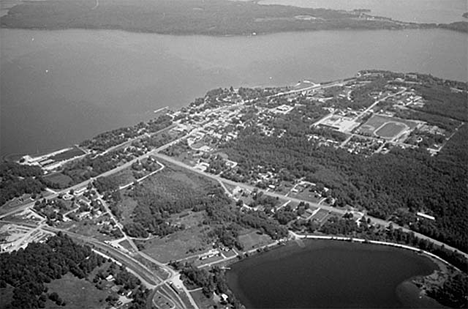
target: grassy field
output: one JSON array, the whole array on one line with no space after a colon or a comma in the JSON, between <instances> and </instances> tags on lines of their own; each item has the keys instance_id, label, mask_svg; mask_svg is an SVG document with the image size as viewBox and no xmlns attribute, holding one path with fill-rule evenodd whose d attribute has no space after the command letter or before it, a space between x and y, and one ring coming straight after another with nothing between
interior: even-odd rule
<instances>
[{"instance_id":1,"label":"grassy field","mask_svg":"<svg viewBox=\"0 0 468 309\"><path fill-rule=\"evenodd\" d=\"M259 232L255 230L249 230L242 234L237 238L239 238L239 242L244 246L244 250L248 250L261 246L271 243L272 241L271 237L265 234L259 234Z\"/></svg>"},{"instance_id":2,"label":"grassy field","mask_svg":"<svg viewBox=\"0 0 468 309\"><path fill-rule=\"evenodd\" d=\"M200 254L205 251L211 248L211 243L208 238L207 234L210 229L206 226L200 226L202 227L195 226L182 231L180 231L162 238L156 238L146 241L142 241L146 249L142 251L159 261L163 262L168 262L172 260L179 260L196 254Z\"/></svg>"},{"instance_id":3,"label":"grassy field","mask_svg":"<svg viewBox=\"0 0 468 309\"><path fill-rule=\"evenodd\" d=\"M54 173L44 177L44 179L48 180L58 185L63 188L67 187L72 181L72 179L68 176L61 173Z\"/></svg>"},{"instance_id":4,"label":"grassy field","mask_svg":"<svg viewBox=\"0 0 468 309\"><path fill-rule=\"evenodd\" d=\"M390 122L385 124L376 131L375 130L375 134L384 138L391 138L395 137L401 132L407 128L407 126L403 124L399 123L394 123Z\"/></svg>"},{"instance_id":5,"label":"grassy field","mask_svg":"<svg viewBox=\"0 0 468 309\"><path fill-rule=\"evenodd\" d=\"M212 306L216 305L216 302L212 299L214 298L210 299L206 298L201 289L199 290L197 290L190 293L195 302L198 304L199 308L209 308Z\"/></svg>"},{"instance_id":6,"label":"grassy field","mask_svg":"<svg viewBox=\"0 0 468 309\"><path fill-rule=\"evenodd\" d=\"M132 198L128 196L127 191L123 190L122 189L121 194L122 200L119 205L119 208L122 212L122 219L119 221L124 224L130 222L132 222L131 217L133 211L137 205L137 201L136 201Z\"/></svg>"},{"instance_id":7,"label":"grassy field","mask_svg":"<svg viewBox=\"0 0 468 309\"><path fill-rule=\"evenodd\" d=\"M49 158L55 161L61 161L71 159L71 158L85 154L85 152L80 149L76 147L71 148L71 149L64 152L58 154Z\"/></svg>"},{"instance_id":8,"label":"grassy field","mask_svg":"<svg viewBox=\"0 0 468 309\"><path fill-rule=\"evenodd\" d=\"M135 181L135 178L133 177L133 173L131 168L127 168L116 174L109 176L109 179L116 182L119 186L125 185L129 183L131 183Z\"/></svg>"},{"instance_id":9,"label":"grassy field","mask_svg":"<svg viewBox=\"0 0 468 309\"><path fill-rule=\"evenodd\" d=\"M295 193L291 192L289 195L290 197L295 198L306 201L314 203L318 203L323 198L318 194L317 194L314 192L310 192L309 189L306 189L301 192Z\"/></svg>"},{"instance_id":10,"label":"grassy field","mask_svg":"<svg viewBox=\"0 0 468 309\"><path fill-rule=\"evenodd\" d=\"M66 223L71 225L70 231L78 234L90 237L92 237L101 241L110 240L115 239L112 237L104 234L100 232L99 231L100 226L99 226L92 220L83 220L79 222L68 223ZM59 227L63 228L66 226L61 226Z\"/></svg>"},{"instance_id":11,"label":"grassy field","mask_svg":"<svg viewBox=\"0 0 468 309\"><path fill-rule=\"evenodd\" d=\"M91 283L85 280L78 278L68 273L61 278L62 279L55 280L48 284L47 285L49 289L49 293L54 292L58 293L61 298L66 302L66 306L62 308L72 309L93 308L97 309L100 308L106 308L105 298L109 295L106 291L99 290ZM56 304L48 300L46 304L46 308L57 308Z\"/></svg>"},{"instance_id":12,"label":"grassy field","mask_svg":"<svg viewBox=\"0 0 468 309\"><path fill-rule=\"evenodd\" d=\"M372 135L380 128L387 123L391 123L394 125L388 127L390 128L385 129L383 133L389 134L396 131L396 127L395 129L394 126L408 127L410 131L411 130L417 127L417 123L413 121L401 119L400 118L378 115L374 115L365 123L358 129L358 133L365 135ZM397 132L398 134L401 130ZM385 137L387 136L382 136Z\"/></svg>"}]
</instances>

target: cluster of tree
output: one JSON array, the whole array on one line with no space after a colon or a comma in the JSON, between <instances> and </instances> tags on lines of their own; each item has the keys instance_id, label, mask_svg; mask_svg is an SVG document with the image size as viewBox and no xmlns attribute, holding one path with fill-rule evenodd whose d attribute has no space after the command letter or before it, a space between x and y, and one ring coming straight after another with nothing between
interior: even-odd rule
<instances>
[{"instance_id":1,"label":"cluster of tree","mask_svg":"<svg viewBox=\"0 0 468 309\"><path fill-rule=\"evenodd\" d=\"M468 22L464 21L458 21L460 22L456 22L445 24L439 24L438 27L440 28L452 30L460 32L468 33Z\"/></svg>"},{"instance_id":2,"label":"cluster of tree","mask_svg":"<svg viewBox=\"0 0 468 309\"><path fill-rule=\"evenodd\" d=\"M115 178L109 177L98 177L93 183L96 189L100 194L111 193L119 189L119 187L118 183Z\"/></svg>"},{"instance_id":3,"label":"cluster of tree","mask_svg":"<svg viewBox=\"0 0 468 309\"><path fill-rule=\"evenodd\" d=\"M440 128L449 132L453 132L461 123L457 120L441 116L423 112L423 111L415 109L395 109L395 116L400 118L407 119L411 119L420 120L426 122L431 125L434 125Z\"/></svg>"},{"instance_id":4,"label":"cluster of tree","mask_svg":"<svg viewBox=\"0 0 468 309\"><path fill-rule=\"evenodd\" d=\"M436 223L433 227L414 225L414 228L464 251L468 251L468 237L465 230L468 220L468 209L463 206L468 204L467 179L468 172L466 162L468 155L468 126L462 126L438 155L433 157L423 150L393 148L389 154L378 154L368 157L349 153L345 150L320 145L304 136L293 136L286 132L282 138L273 136L261 137L255 126L251 126L240 132L239 137L222 145L223 151L227 153L230 159L240 163L232 173L239 179L246 181L252 181L259 170L258 165L277 174L280 180L288 181L302 177L311 182L320 182L332 189L332 194L336 199L336 206L352 205L365 207L373 217L387 218L399 208L407 208L413 213L427 209L435 215Z\"/></svg>"},{"instance_id":5,"label":"cluster of tree","mask_svg":"<svg viewBox=\"0 0 468 309\"><path fill-rule=\"evenodd\" d=\"M229 237L227 240L229 245L230 244L238 245L238 240L233 238L237 236L238 227L253 228L258 230L274 239L278 239L286 237L288 234L287 228L268 216L264 211L242 211L238 209L233 209L232 207L219 205L220 206L211 205L206 208L207 216L207 224L214 226L219 226L232 232L221 233L217 234L225 237Z\"/></svg>"},{"instance_id":6,"label":"cluster of tree","mask_svg":"<svg viewBox=\"0 0 468 309\"><path fill-rule=\"evenodd\" d=\"M68 176L73 179L73 183L78 183L87 180L92 177L95 177L101 174L117 167L118 163L124 160L129 160L133 158L131 154L125 153L123 149L120 149L103 155L94 157L88 156L80 160L74 161L69 163L65 165L62 171L63 174Z\"/></svg>"},{"instance_id":7,"label":"cluster of tree","mask_svg":"<svg viewBox=\"0 0 468 309\"><path fill-rule=\"evenodd\" d=\"M398 229L391 227L385 229L372 225L370 220L364 218L360 220L359 225L353 218L351 214L350 216L341 218L333 217L321 226L319 226L311 222L304 223L309 232L318 231L325 234L332 235L346 236L366 239L371 240L385 241L409 245L432 253L442 258L466 273L468 270L468 259L463 255L457 252L447 249L443 246L438 246L427 240L416 237L413 232L406 232L402 229Z\"/></svg>"},{"instance_id":8,"label":"cluster of tree","mask_svg":"<svg viewBox=\"0 0 468 309\"><path fill-rule=\"evenodd\" d=\"M133 300L129 307L129 309L145 309L148 307L147 302L151 302L153 301L148 299L150 295L150 290L146 289L141 286L137 289L137 290L133 292L132 296L131 296Z\"/></svg>"},{"instance_id":9,"label":"cluster of tree","mask_svg":"<svg viewBox=\"0 0 468 309\"><path fill-rule=\"evenodd\" d=\"M230 204L221 187L212 183L203 181L197 189L188 186L183 182L161 174L159 179L165 183L164 187L158 188L144 184L137 184L129 195L138 202L134 210L133 215L133 223L127 223L125 226L126 231L130 236L146 238L149 234L164 236L174 232L182 228L169 224L168 219L171 214L179 213L187 209L191 209L195 211L200 211L211 205L217 205Z\"/></svg>"},{"instance_id":10,"label":"cluster of tree","mask_svg":"<svg viewBox=\"0 0 468 309\"><path fill-rule=\"evenodd\" d=\"M227 283L224 271L217 266L213 267L209 270L196 268L193 264L177 262L174 262L170 264L182 273L182 279L187 286L196 288L197 287L201 287L204 295L208 298L213 298L213 293L222 294L226 294L228 297L228 301L232 308L244 308L229 289Z\"/></svg>"},{"instance_id":11,"label":"cluster of tree","mask_svg":"<svg viewBox=\"0 0 468 309\"><path fill-rule=\"evenodd\" d=\"M446 306L453 308L468 308L468 275L464 273L457 273L451 275L444 283L443 285L437 288L429 290L428 293L429 296L434 298L440 303Z\"/></svg>"},{"instance_id":12,"label":"cluster of tree","mask_svg":"<svg viewBox=\"0 0 468 309\"><path fill-rule=\"evenodd\" d=\"M58 199L50 200L43 199L36 201L33 207L37 212L43 215L47 218L47 223L50 225L54 225L51 223L55 220L63 221L63 212L67 210L68 208L62 200Z\"/></svg>"},{"instance_id":13,"label":"cluster of tree","mask_svg":"<svg viewBox=\"0 0 468 309\"><path fill-rule=\"evenodd\" d=\"M37 166L21 165L13 162L4 161L0 163L0 206L13 198L22 196L24 194L39 194L46 188L42 177L43 173L41 168Z\"/></svg>"},{"instance_id":14,"label":"cluster of tree","mask_svg":"<svg viewBox=\"0 0 468 309\"><path fill-rule=\"evenodd\" d=\"M160 133L162 134L157 134L153 136L149 137L142 138L141 140L137 141L135 141L132 145L137 147L142 145L147 148L157 148L162 146L168 143L174 139L171 135L164 133Z\"/></svg>"},{"instance_id":15,"label":"cluster of tree","mask_svg":"<svg viewBox=\"0 0 468 309\"><path fill-rule=\"evenodd\" d=\"M215 237L225 246L231 249L235 247L240 250L244 249L242 244L238 238L240 229L242 227L235 223L231 223L226 225L216 225L214 229L210 232L209 236Z\"/></svg>"},{"instance_id":16,"label":"cluster of tree","mask_svg":"<svg viewBox=\"0 0 468 309\"><path fill-rule=\"evenodd\" d=\"M66 273L70 272L79 278L85 278L94 268L103 264L105 259L91 251L89 247L76 244L66 235L60 233L49 239L44 243L31 243L25 249L21 249L10 253L2 253L0 256L0 287L6 287L7 284L14 287L13 299L10 305L11 308L44 308L46 299L47 288L44 284L56 279L60 279ZM65 305L58 296L52 292L48 297L59 305Z\"/></svg>"},{"instance_id":17,"label":"cluster of tree","mask_svg":"<svg viewBox=\"0 0 468 309\"><path fill-rule=\"evenodd\" d=\"M109 148L120 144L145 133L149 133L156 132L165 128L171 125L172 123L171 117L166 115L162 115L145 123L141 122L135 126L129 127L120 128L110 131L102 133L96 136L92 139L83 141L79 146L98 151L104 151Z\"/></svg>"},{"instance_id":18,"label":"cluster of tree","mask_svg":"<svg viewBox=\"0 0 468 309\"><path fill-rule=\"evenodd\" d=\"M279 199L278 197L274 197L267 195L265 195L263 191L259 191L255 189L252 193L252 202L250 203L250 207L263 206L264 206L265 210L265 213L269 214L271 209L272 209L279 203Z\"/></svg>"},{"instance_id":19,"label":"cluster of tree","mask_svg":"<svg viewBox=\"0 0 468 309\"><path fill-rule=\"evenodd\" d=\"M468 122L468 112L467 114L468 104L466 98L466 93L452 91L452 89L445 85L434 84L418 85L414 87L417 93L421 95L425 101L424 105L420 110L433 115L437 115L454 119L465 122Z\"/></svg>"},{"instance_id":20,"label":"cluster of tree","mask_svg":"<svg viewBox=\"0 0 468 309\"><path fill-rule=\"evenodd\" d=\"M261 98L270 96L276 94L279 90L279 88L250 88L240 87L238 91L238 93L244 101L245 100L249 100Z\"/></svg>"}]
</instances>

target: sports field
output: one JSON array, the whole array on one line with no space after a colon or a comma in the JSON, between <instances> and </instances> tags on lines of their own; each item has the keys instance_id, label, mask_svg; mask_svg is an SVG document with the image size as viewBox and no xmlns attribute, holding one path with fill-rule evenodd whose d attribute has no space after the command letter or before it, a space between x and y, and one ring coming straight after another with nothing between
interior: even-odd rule
<instances>
[{"instance_id":1,"label":"sports field","mask_svg":"<svg viewBox=\"0 0 468 309\"><path fill-rule=\"evenodd\" d=\"M408 128L405 124L393 122L389 122L387 123L386 123L374 132L377 136L385 138L392 138L396 136L404 130Z\"/></svg>"},{"instance_id":2,"label":"sports field","mask_svg":"<svg viewBox=\"0 0 468 309\"><path fill-rule=\"evenodd\" d=\"M417 126L417 122L412 121L398 118L380 115L374 115L364 124L358 129L357 133L369 136L377 136L388 139L394 138L404 131L409 131L413 129Z\"/></svg>"}]
</instances>

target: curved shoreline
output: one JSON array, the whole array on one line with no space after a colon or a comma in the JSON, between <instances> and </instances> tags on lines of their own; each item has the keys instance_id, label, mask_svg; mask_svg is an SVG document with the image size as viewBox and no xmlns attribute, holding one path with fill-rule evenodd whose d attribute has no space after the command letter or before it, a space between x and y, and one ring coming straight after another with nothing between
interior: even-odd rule
<instances>
[{"instance_id":1,"label":"curved shoreline","mask_svg":"<svg viewBox=\"0 0 468 309\"><path fill-rule=\"evenodd\" d=\"M431 255L426 255L420 254L420 250L412 247L403 245L386 242L376 241L372 244L376 246L360 246L359 244L367 243L371 244L371 242L367 242L363 239L358 239L351 237L329 236L307 235L298 235L298 238L291 237L287 242L287 246L282 250L272 254L264 260L259 256L260 260L250 262L239 269L245 269L246 265L251 265L246 268L255 267L264 263L270 263L271 259L275 259L279 258L283 261L289 253L301 252L303 248L314 250L327 250L328 246L341 248L340 242L347 248L354 248L348 246L358 246L364 250L376 250L376 252L388 252L385 250L396 250L389 247L397 248L396 252L400 249L408 249L401 252L409 257L413 256L424 260L428 263L432 264L432 272L417 275L413 274L405 278L395 286L395 296L402 305L402 308L408 307L417 308L446 308L436 301L437 300L428 296L414 280L428 276L440 271L440 262L434 260ZM235 288L236 284L233 286L229 285L230 292L239 300L247 301L247 305L252 305L246 298L242 291L239 292L239 288ZM285 243L283 242L275 246L267 248L273 250L257 250L254 254L250 254L245 257L253 257L260 253L266 254L282 247ZM317 242L309 241L300 244L304 239L317 240ZM238 262L233 260L230 264L235 264ZM234 277L230 278L237 278L236 272L234 272ZM234 290L240 295L234 294ZM411 253L417 253L415 256ZM297 242L298 246L293 243ZM237 269L235 266L231 268ZM329 241L334 240L334 242Z\"/></svg>"},{"instance_id":2,"label":"curved shoreline","mask_svg":"<svg viewBox=\"0 0 468 309\"><path fill-rule=\"evenodd\" d=\"M424 250L414 247L406 245L395 243L382 241L368 240L359 238L336 236L328 236L310 235L306 235L294 234L297 238L304 239L332 240L344 241L348 241L362 243L367 243L387 246L399 248L408 250L422 254L424 254L441 262L453 268L458 271L462 271L460 269L451 264L445 260L434 254Z\"/></svg>"}]
</instances>

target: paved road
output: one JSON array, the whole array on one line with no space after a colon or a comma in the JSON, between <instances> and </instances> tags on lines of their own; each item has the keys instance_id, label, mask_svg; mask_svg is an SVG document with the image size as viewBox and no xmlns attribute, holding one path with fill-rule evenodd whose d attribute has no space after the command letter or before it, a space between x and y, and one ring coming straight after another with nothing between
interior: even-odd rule
<instances>
[{"instance_id":1,"label":"paved road","mask_svg":"<svg viewBox=\"0 0 468 309\"><path fill-rule=\"evenodd\" d=\"M165 155L157 153L154 156L167 161L171 163L187 169L217 181L221 181L225 183L247 189L252 191L259 188L249 185L235 182L221 177L217 175L210 174L202 171ZM448 245L424 235L405 228L398 225L392 222L380 219L366 215L366 219L367 218L371 219L373 223L379 224L379 225L387 227L391 224L395 228L400 228L406 232L411 232L420 239L424 239L433 243L436 245L440 246L444 245L446 249L452 250L461 254L468 258L468 254ZM287 199L297 203L304 202L308 202L311 206L323 209L334 213L344 215L347 211L339 209L329 206L302 200L296 198L286 197L283 195L275 192L263 191L266 195L283 199Z\"/></svg>"}]
</instances>

